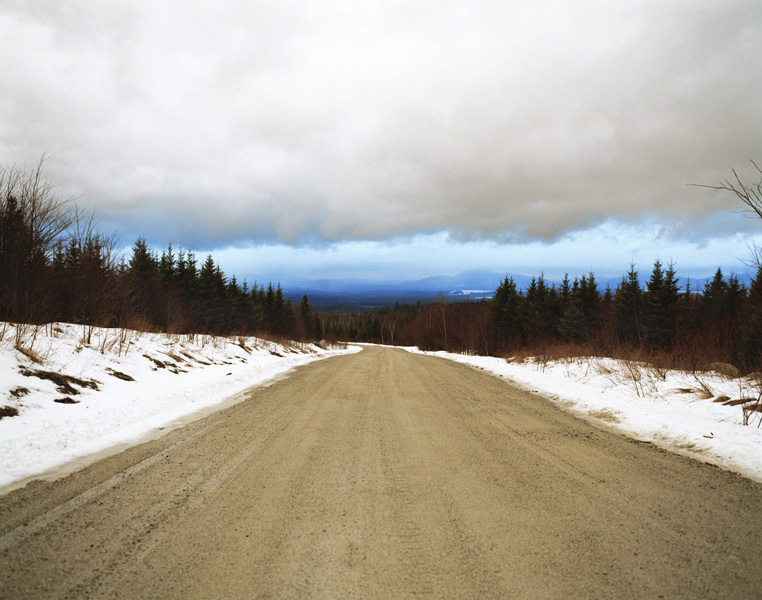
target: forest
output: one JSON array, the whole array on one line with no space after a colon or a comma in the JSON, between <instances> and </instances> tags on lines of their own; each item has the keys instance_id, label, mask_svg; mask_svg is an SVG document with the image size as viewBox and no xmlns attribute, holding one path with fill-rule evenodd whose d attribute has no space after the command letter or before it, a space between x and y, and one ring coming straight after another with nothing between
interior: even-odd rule
<instances>
[{"instance_id":1,"label":"forest","mask_svg":"<svg viewBox=\"0 0 762 600\"><path fill-rule=\"evenodd\" d=\"M671 367L695 369L717 362L728 363L745 372L762 370L762 266L757 260L756 273L747 287L733 275L725 276L720 269L701 289L678 285L676 266L656 260L644 286L633 264L615 289L600 290L593 272L552 285L539 274L524 291L507 277L490 300L449 303L444 300L359 312L316 313L305 295L297 306L285 297L280 285L250 285L225 275L210 254L200 264L193 251L169 247L161 253L152 252L142 237L125 253L112 237L102 234L72 201L58 199L41 176L42 160L35 171L28 172L15 168L0 168L0 320L29 323L66 322L171 333L251 334L282 339L344 341L418 346L422 349L502 356L521 354L550 357L593 355L640 359Z\"/></svg>"},{"instance_id":2,"label":"forest","mask_svg":"<svg viewBox=\"0 0 762 600\"><path fill-rule=\"evenodd\" d=\"M53 196L51 186L41 178L41 161L36 170L28 173L17 168L0 168L0 320L37 324L56 321L170 333L203 333L220 335L251 334L299 340L321 339L319 316L312 313L307 296L297 307L285 298L280 285L252 286L225 275L210 254L200 265L193 251L175 250L170 246L160 253L150 251L144 238L137 239L128 255L121 251L113 236L104 235L95 228L93 218L83 215L73 202Z\"/></svg>"},{"instance_id":3,"label":"forest","mask_svg":"<svg viewBox=\"0 0 762 600\"><path fill-rule=\"evenodd\" d=\"M720 268L700 291L687 285L681 290L675 268L656 260L645 287L641 286L639 275L633 265L615 289L600 290L592 273L570 281L568 275L559 286L548 284L542 275L534 278L526 290L519 290L512 279L506 278L490 300L449 303L444 301L413 305L399 304L392 309L381 309L363 313L338 313L320 317L326 334L348 341L369 341L378 343L417 346L423 349L500 356L521 354L551 358L571 356L605 356L643 360L664 366L694 370L716 362L730 363L745 372L762 368L762 266L747 288L733 275L725 277Z\"/></svg>"}]
</instances>

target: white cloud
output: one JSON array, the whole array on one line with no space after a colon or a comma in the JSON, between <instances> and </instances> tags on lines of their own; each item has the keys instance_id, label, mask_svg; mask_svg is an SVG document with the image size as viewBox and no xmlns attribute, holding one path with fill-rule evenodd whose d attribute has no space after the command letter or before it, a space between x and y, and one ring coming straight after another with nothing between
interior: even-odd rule
<instances>
[{"instance_id":1,"label":"white cloud","mask_svg":"<svg viewBox=\"0 0 762 600\"><path fill-rule=\"evenodd\" d=\"M752 256L747 243L755 243L762 248L762 232L751 234L747 232L690 240L671 224L651 219L636 225L609 220L592 227L567 233L550 242L531 240L503 243L490 239L457 239L445 231L381 241L349 241L297 247L277 243L214 249L213 254L225 271L249 282L287 281L293 276L311 279L330 278L357 278L383 280L411 280L438 274L450 275L476 268L497 272L532 276L544 273L547 278L561 280L566 272L572 277L594 272L598 277L618 277L625 274L633 262L643 277L648 275L657 257L665 264L673 262L680 276L700 280L710 277L719 266L726 273L755 275L755 271L745 264ZM741 227L743 217L736 215L733 221Z\"/></svg>"},{"instance_id":2,"label":"white cloud","mask_svg":"<svg viewBox=\"0 0 762 600\"><path fill-rule=\"evenodd\" d=\"M685 184L717 182L734 166L748 175L749 159L757 159L762 121L762 14L752 2L432 2L234 2L212 3L162 2L96 3L81 1L63 3L7 2L0 6L0 66L5 84L0 91L0 163L34 163L44 151L51 155L46 174L63 191L94 207L103 221L124 233L204 248L255 243L394 239L445 230L455 238L502 240L513 235L550 240L607 220L669 219L695 238L694 224L734 205L733 199ZM730 220L716 219L702 229L705 239L734 235Z\"/></svg>"}]
</instances>

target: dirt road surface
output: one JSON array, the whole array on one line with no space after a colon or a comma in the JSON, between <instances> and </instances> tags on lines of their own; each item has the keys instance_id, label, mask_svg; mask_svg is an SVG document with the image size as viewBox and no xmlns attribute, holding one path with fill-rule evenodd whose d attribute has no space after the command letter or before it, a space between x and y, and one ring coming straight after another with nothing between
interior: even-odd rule
<instances>
[{"instance_id":1,"label":"dirt road surface","mask_svg":"<svg viewBox=\"0 0 762 600\"><path fill-rule=\"evenodd\" d=\"M636 598L749 598L762 596L762 486L728 472L604 431L496 378L452 362L393 349L367 348L363 352L312 363L272 386L253 389L248 400L86 468L56 482L38 481L0 498L0 598Z\"/></svg>"}]
</instances>

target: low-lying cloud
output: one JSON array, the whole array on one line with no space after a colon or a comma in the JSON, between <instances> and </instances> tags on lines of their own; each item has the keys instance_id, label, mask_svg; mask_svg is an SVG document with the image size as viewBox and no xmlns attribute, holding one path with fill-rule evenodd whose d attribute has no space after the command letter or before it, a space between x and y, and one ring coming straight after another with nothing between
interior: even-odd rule
<instances>
[{"instance_id":1,"label":"low-lying cloud","mask_svg":"<svg viewBox=\"0 0 762 600\"><path fill-rule=\"evenodd\" d=\"M94 206L101 220L120 229L197 247L279 240L287 243L380 239L446 230L464 238L550 238L612 218L638 220L656 215L687 224L738 206L730 197L686 184L715 182L728 176L732 166L753 177L749 161L759 157L762 126L762 15L754 2L576 2L528 3L390 2L313 4L284 2L230 3L6 3L0 7L0 36L5 50L0 56L0 160L4 163L34 163L44 151L50 156L45 173L62 193L81 196L80 203Z\"/></svg>"}]
</instances>

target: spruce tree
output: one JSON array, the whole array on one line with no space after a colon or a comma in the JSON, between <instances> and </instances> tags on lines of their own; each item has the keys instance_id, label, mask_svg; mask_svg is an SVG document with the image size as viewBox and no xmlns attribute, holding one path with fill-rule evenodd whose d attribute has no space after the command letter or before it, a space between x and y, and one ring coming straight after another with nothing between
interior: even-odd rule
<instances>
[{"instance_id":1,"label":"spruce tree","mask_svg":"<svg viewBox=\"0 0 762 600\"><path fill-rule=\"evenodd\" d=\"M614 311L617 337L620 342L631 343L641 343L643 327L643 294L634 264L630 264L630 269L615 292L614 301Z\"/></svg>"},{"instance_id":2,"label":"spruce tree","mask_svg":"<svg viewBox=\"0 0 762 600\"><path fill-rule=\"evenodd\" d=\"M498 287L493 297L493 316L495 324L495 334L497 346L504 349L514 348L520 344L522 328L521 310L522 298L513 279L506 277Z\"/></svg>"},{"instance_id":3,"label":"spruce tree","mask_svg":"<svg viewBox=\"0 0 762 600\"><path fill-rule=\"evenodd\" d=\"M646 302L645 327L649 346L656 350L667 350L671 348L675 340L675 333L677 318L677 308L679 297L676 274L671 263L666 270L662 270L662 263L657 259L650 279L647 285Z\"/></svg>"},{"instance_id":4,"label":"spruce tree","mask_svg":"<svg viewBox=\"0 0 762 600\"><path fill-rule=\"evenodd\" d=\"M129 310L133 317L138 317L140 325L156 327L156 290L158 271L158 266L156 258L149 250L145 238L141 237L135 243L132 250L132 255L129 261L127 274L129 295L131 308Z\"/></svg>"},{"instance_id":5,"label":"spruce tree","mask_svg":"<svg viewBox=\"0 0 762 600\"><path fill-rule=\"evenodd\" d=\"M756 275L750 284L747 302L742 313L740 339L738 354L740 361L747 371L762 371L762 263L757 268Z\"/></svg>"}]
</instances>

